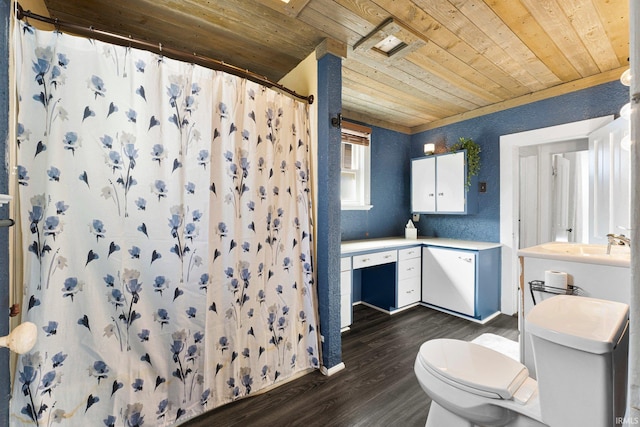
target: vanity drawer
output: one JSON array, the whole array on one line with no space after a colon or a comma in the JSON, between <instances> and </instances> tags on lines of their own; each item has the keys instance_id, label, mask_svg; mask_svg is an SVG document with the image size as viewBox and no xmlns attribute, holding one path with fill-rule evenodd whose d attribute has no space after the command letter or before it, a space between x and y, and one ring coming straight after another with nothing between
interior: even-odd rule
<instances>
[{"instance_id":1,"label":"vanity drawer","mask_svg":"<svg viewBox=\"0 0 640 427\"><path fill-rule=\"evenodd\" d=\"M398 280L400 281L404 279L421 276L421 258L413 258L411 259L403 260L398 263Z\"/></svg>"},{"instance_id":2,"label":"vanity drawer","mask_svg":"<svg viewBox=\"0 0 640 427\"><path fill-rule=\"evenodd\" d=\"M415 277L411 278L405 279L398 281L398 286L397 307L402 307L420 301L421 297L421 281L419 277Z\"/></svg>"},{"instance_id":3,"label":"vanity drawer","mask_svg":"<svg viewBox=\"0 0 640 427\"><path fill-rule=\"evenodd\" d=\"M362 255L353 256L353 269L357 269L367 267L389 263L396 262L397 260L397 250L380 252L379 252Z\"/></svg>"},{"instance_id":4,"label":"vanity drawer","mask_svg":"<svg viewBox=\"0 0 640 427\"><path fill-rule=\"evenodd\" d=\"M420 258L421 256L421 246L417 246L412 248L400 249L398 252L398 259L402 261L403 260L416 258Z\"/></svg>"},{"instance_id":5,"label":"vanity drawer","mask_svg":"<svg viewBox=\"0 0 640 427\"><path fill-rule=\"evenodd\" d=\"M351 269L351 257L342 257L341 260L341 271L346 271Z\"/></svg>"}]
</instances>

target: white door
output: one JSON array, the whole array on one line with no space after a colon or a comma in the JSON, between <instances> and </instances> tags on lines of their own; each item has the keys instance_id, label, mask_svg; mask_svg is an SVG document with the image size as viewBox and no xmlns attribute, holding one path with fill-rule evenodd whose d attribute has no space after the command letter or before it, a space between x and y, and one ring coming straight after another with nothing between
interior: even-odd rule
<instances>
[{"instance_id":1,"label":"white door","mask_svg":"<svg viewBox=\"0 0 640 427\"><path fill-rule=\"evenodd\" d=\"M630 226L630 184L631 180L630 169L630 153L628 149L623 148L621 143L624 137L629 134L629 122L621 117L593 132L589 137L590 174L592 178L590 182L590 193L591 197L590 210L590 226L589 243L607 244L606 234L610 233L621 234L629 234Z\"/></svg>"},{"instance_id":2,"label":"white door","mask_svg":"<svg viewBox=\"0 0 640 427\"><path fill-rule=\"evenodd\" d=\"M438 212L464 212L465 206L465 155L463 151L449 154L437 156L436 173L436 208Z\"/></svg>"},{"instance_id":3,"label":"white door","mask_svg":"<svg viewBox=\"0 0 640 427\"><path fill-rule=\"evenodd\" d=\"M436 187L435 175L436 169L436 157L425 157L412 160L411 167L411 192L412 212L419 212L423 213L430 212L435 212L436 208L436 196L435 198Z\"/></svg>"},{"instance_id":4,"label":"white door","mask_svg":"<svg viewBox=\"0 0 640 427\"><path fill-rule=\"evenodd\" d=\"M422 290L422 298L424 302L453 311L471 316L475 315L475 275L476 254L473 252L434 247L427 247L423 249Z\"/></svg>"},{"instance_id":5,"label":"white door","mask_svg":"<svg viewBox=\"0 0 640 427\"><path fill-rule=\"evenodd\" d=\"M501 303L502 311L509 314L515 313L518 309L519 294L518 289L520 270L520 262L517 253L519 237L518 217L518 206L521 195L519 159L521 150L527 147L554 145L559 142L587 138L590 133L612 121L613 116L606 116L581 121L506 135L500 136L500 242L503 246L502 253L502 299ZM551 187L538 186L541 195Z\"/></svg>"},{"instance_id":6,"label":"white door","mask_svg":"<svg viewBox=\"0 0 640 427\"><path fill-rule=\"evenodd\" d=\"M519 248L524 248L537 245L539 242L539 229L538 218L539 214L538 203L538 156L536 155L526 156L520 157L520 184L519 217L518 221L519 229Z\"/></svg>"},{"instance_id":7,"label":"white door","mask_svg":"<svg viewBox=\"0 0 640 427\"><path fill-rule=\"evenodd\" d=\"M553 155L553 183L554 187L553 191L554 203L552 204L553 216L553 227L554 241L566 242L571 241L570 234L573 230L572 225L572 220L570 217L570 211L569 200L571 200L570 193L571 161L559 155Z\"/></svg>"}]
</instances>

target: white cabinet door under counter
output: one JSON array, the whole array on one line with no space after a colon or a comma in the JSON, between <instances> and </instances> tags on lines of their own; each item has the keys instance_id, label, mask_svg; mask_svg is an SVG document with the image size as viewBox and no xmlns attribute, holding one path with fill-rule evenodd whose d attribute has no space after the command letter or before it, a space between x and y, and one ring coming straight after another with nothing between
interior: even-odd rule
<instances>
[{"instance_id":1,"label":"white cabinet door under counter","mask_svg":"<svg viewBox=\"0 0 640 427\"><path fill-rule=\"evenodd\" d=\"M341 257L341 274L340 278L341 292L341 329L346 329L351 325L352 321L352 282L351 257Z\"/></svg>"},{"instance_id":2,"label":"white cabinet door under counter","mask_svg":"<svg viewBox=\"0 0 640 427\"><path fill-rule=\"evenodd\" d=\"M425 278L423 286L424 293L423 302L470 316L475 316L475 272L476 256L475 252L454 250L447 248L428 247L423 249L423 263L425 274Z\"/></svg>"},{"instance_id":3,"label":"white cabinet door under counter","mask_svg":"<svg viewBox=\"0 0 640 427\"><path fill-rule=\"evenodd\" d=\"M423 248L422 261L422 301L431 307L477 321L486 322L499 313L500 305L500 249L472 250L443 247L428 246Z\"/></svg>"}]
</instances>

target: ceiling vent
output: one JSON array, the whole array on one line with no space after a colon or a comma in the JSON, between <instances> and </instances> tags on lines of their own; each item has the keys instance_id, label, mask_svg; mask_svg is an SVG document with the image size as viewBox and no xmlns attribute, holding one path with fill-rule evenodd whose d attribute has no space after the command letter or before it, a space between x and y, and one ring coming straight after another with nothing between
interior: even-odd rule
<instances>
[{"instance_id":1,"label":"ceiling vent","mask_svg":"<svg viewBox=\"0 0 640 427\"><path fill-rule=\"evenodd\" d=\"M427 44L424 40L415 34L410 28L393 18L389 18L381 24L354 45L353 51L357 53L364 53L372 51L383 55L388 58L392 58L396 59L404 56Z\"/></svg>"}]
</instances>

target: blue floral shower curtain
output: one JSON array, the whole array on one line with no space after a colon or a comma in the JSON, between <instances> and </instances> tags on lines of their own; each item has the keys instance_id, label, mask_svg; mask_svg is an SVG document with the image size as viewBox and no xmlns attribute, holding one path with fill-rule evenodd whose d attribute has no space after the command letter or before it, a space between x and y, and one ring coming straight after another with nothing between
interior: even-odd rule
<instances>
[{"instance_id":1,"label":"blue floral shower curtain","mask_svg":"<svg viewBox=\"0 0 640 427\"><path fill-rule=\"evenodd\" d=\"M227 402L251 394L319 364L315 289L313 280L309 180L309 121L307 105L247 80L147 52L58 33L41 31L19 22L16 41L19 106L17 141L19 196L24 265L24 318L39 326L38 342L31 352L19 357L11 405L11 425L93 425L116 426L172 425Z\"/></svg>"}]
</instances>

